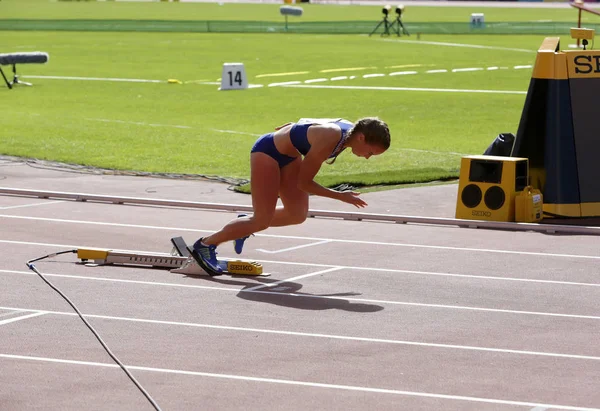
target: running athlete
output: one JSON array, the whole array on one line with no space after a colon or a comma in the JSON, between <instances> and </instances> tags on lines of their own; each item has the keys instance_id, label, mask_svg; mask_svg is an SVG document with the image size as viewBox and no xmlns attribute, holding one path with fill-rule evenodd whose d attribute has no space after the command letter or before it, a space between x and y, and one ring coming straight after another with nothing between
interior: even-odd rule
<instances>
[{"instance_id":1,"label":"running athlete","mask_svg":"<svg viewBox=\"0 0 600 411\"><path fill-rule=\"evenodd\" d=\"M245 240L251 235L270 227L284 226L303 223L307 217L309 194L336 199L353 205L359 208L365 207L368 203L361 199L358 192L350 191L339 192L320 185L313 180L324 162L331 164L344 149L350 148L354 155L367 159L374 155L383 154L390 146L390 132L386 123L377 118L368 117L359 120L355 123L342 119L302 119L296 123L288 123L276 128L275 132L263 135L256 142L251 151L251 190L253 215L249 216L242 214L226 225L219 231L196 241L190 251L199 265L211 275L223 274L216 257L216 246L227 241L234 241L235 251L240 255ZM279 197L284 207L276 207Z\"/></svg>"}]
</instances>

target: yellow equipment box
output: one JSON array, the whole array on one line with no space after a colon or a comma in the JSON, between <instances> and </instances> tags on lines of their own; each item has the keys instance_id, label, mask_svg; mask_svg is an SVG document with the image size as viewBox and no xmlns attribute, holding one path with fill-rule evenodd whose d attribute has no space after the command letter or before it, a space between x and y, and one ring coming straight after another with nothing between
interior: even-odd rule
<instances>
[{"instance_id":1,"label":"yellow equipment box","mask_svg":"<svg viewBox=\"0 0 600 411\"><path fill-rule=\"evenodd\" d=\"M528 158L479 155L462 157L461 164L456 211L456 218L461 219L511 222L515 222L515 197L517 192L521 191L528 185L529 173Z\"/></svg>"},{"instance_id":2,"label":"yellow equipment box","mask_svg":"<svg viewBox=\"0 0 600 411\"><path fill-rule=\"evenodd\" d=\"M535 189L531 186L527 186L524 190L516 194L515 199L515 221L520 222L525 222L529 223L542 221L543 215L543 196L540 190Z\"/></svg>"}]
</instances>

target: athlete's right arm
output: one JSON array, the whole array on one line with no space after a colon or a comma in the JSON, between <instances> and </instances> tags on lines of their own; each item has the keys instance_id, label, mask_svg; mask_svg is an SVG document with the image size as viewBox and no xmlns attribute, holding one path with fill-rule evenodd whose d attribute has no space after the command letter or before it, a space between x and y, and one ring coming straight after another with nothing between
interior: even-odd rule
<instances>
[{"instance_id":1,"label":"athlete's right arm","mask_svg":"<svg viewBox=\"0 0 600 411\"><path fill-rule=\"evenodd\" d=\"M359 193L349 191L345 192L340 192L326 188L314 181L314 179L322 165L328 158L340 137L340 131L336 130L318 127L318 129L311 132L319 134L319 138L315 139L308 153L303 158L298 177L298 188L310 194L326 197L342 201L360 207L368 205L359 197Z\"/></svg>"}]
</instances>

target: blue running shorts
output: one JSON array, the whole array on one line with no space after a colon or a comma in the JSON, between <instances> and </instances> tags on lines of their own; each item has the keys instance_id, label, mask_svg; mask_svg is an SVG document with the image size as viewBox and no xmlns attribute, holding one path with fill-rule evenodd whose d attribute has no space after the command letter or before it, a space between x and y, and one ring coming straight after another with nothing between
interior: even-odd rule
<instances>
[{"instance_id":1,"label":"blue running shorts","mask_svg":"<svg viewBox=\"0 0 600 411\"><path fill-rule=\"evenodd\" d=\"M296 159L296 157L291 157L280 153L277 149L274 143L273 133L269 133L260 137L255 143L251 150L251 153L258 152L264 153L268 155L278 162L280 168L282 168Z\"/></svg>"}]
</instances>

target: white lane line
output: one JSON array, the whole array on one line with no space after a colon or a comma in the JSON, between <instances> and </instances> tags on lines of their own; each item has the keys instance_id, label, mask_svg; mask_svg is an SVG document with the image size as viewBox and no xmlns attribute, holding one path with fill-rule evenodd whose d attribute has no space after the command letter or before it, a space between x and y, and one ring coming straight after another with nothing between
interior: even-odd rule
<instances>
[{"instance_id":1,"label":"white lane line","mask_svg":"<svg viewBox=\"0 0 600 411\"><path fill-rule=\"evenodd\" d=\"M275 73L261 74L254 76L257 78L271 77L275 77L293 75L298 75L307 74L310 72L308 71L299 71L297 72L291 72Z\"/></svg>"},{"instance_id":2,"label":"white lane line","mask_svg":"<svg viewBox=\"0 0 600 411\"><path fill-rule=\"evenodd\" d=\"M446 73L449 71L446 69L435 69L433 70L428 70L424 72L428 74L442 73Z\"/></svg>"},{"instance_id":3,"label":"white lane line","mask_svg":"<svg viewBox=\"0 0 600 411\"><path fill-rule=\"evenodd\" d=\"M423 64L405 64L405 65L387 66L383 67L387 69L394 68L400 68L417 67L421 67L425 65Z\"/></svg>"},{"instance_id":4,"label":"white lane line","mask_svg":"<svg viewBox=\"0 0 600 411\"><path fill-rule=\"evenodd\" d=\"M131 125L138 125L152 127L169 127L181 129L193 129L189 126L180 125L160 124L153 123L137 122L120 120L116 120L96 118L85 118L85 120L94 121L104 122L109 123L115 123Z\"/></svg>"},{"instance_id":5,"label":"white lane line","mask_svg":"<svg viewBox=\"0 0 600 411\"><path fill-rule=\"evenodd\" d=\"M21 205L14 206L0 207L0 210L4 210L21 208L32 207L47 205L56 204L65 202L64 200L60 200L58 201L48 201L37 203L36 203Z\"/></svg>"},{"instance_id":6,"label":"white lane line","mask_svg":"<svg viewBox=\"0 0 600 411\"><path fill-rule=\"evenodd\" d=\"M292 297L340 300L353 302L370 303L428 308L435 308L497 313L523 315L591 320L600 320L600 316L528 311L467 306L436 304L421 303L397 301L359 298L354 298L347 296L342 297L313 295L309 294L285 293L266 291L232 288L205 286L183 284L129 280L83 276L44 273L45 276L75 279L80 279L88 281L105 281L119 283L139 284L143 285L173 287L192 288L221 291L229 291L241 293L260 293ZM0 270L0 273L24 275L35 275L34 273L21 271L7 270ZM343 269L347 267L332 267L332 269ZM289 282L293 279L287 279L282 282ZM309 275L314 275L319 273L313 273Z\"/></svg>"},{"instance_id":7,"label":"white lane line","mask_svg":"<svg viewBox=\"0 0 600 411\"><path fill-rule=\"evenodd\" d=\"M30 314L23 315L18 317L15 317L0 321L0 326L19 321L43 315L47 314L46 313L41 311L37 311Z\"/></svg>"},{"instance_id":8,"label":"white lane line","mask_svg":"<svg viewBox=\"0 0 600 411\"><path fill-rule=\"evenodd\" d=\"M443 152L427 150L418 149L406 148L399 148L399 150L404 151L422 152L431 154L446 155L452 155L465 156L470 155L466 153L450 152L446 152L448 151Z\"/></svg>"},{"instance_id":9,"label":"white lane line","mask_svg":"<svg viewBox=\"0 0 600 411\"><path fill-rule=\"evenodd\" d=\"M375 74L368 74L361 76L364 78L372 78L379 77L383 77L387 74L377 73L373 73Z\"/></svg>"},{"instance_id":10,"label":"white lane line","mask_svg":"<svg viewBox=\"0 0 600 411\"><path fill-rule=\"evenodd\" d=\"M236 131L234 130L228 130L214 129L210 129L211 131L215 131L217 132L233 134L246 135L257 137L259 137L262 135L260 134L252 133Z\"/></svg>"},{"instance_id":11,"label":"white lane line","mask_svg":"<svg viewBox=\"0 0 600 411\"><path fill-rule=\"evenodd\" d=\"M286 82L282 82L272 83L268 84L268 87L272 87L285 86L299 84L302 82L300 81L290 81Z\"/></svg>"},{"instance_id":12,"label":"white lane line","mask_svg":"<svg viewBox=\"0 0 600 411\"><path fill-rule=\"evenodd\" d=\"M295 236L288 236L265 234L254 234L257 236L268 238L280 238L319 241L328 241L341 243L401 247L421 248L443 250L491 253L522 255L552 257L563 258L578 258L585 259L600 260L600 256L580 255L551 253L519 251L513 250L487 249L418 244L404 243L381 242L357 240ZM215 230L208 230L172 227L143 225L77 220L58 219L27 216L8 215L0 214L0 218L19 219L38 221L61 222L61 223L106 226L121 227L170 231L197 232L204 232L213 233ZM0 240L2 242L21 244L38 245L41 243L12 241L8 240ZM54 244L41 244L42 245L59 246Z\"/></svg>"},{"instance_id":13,"label":"white lane line","mask_svg":"<svg viewBox=\"0 0 600 411\"><path fill-rule=\"evenodd\" d=\"M399 340L329 334L302 332L268 329L218 325L188 322L158 320L129 317L113 316L89 314L83 314L87 318L93 318L107 320L141 323L158 325L177 326L195 328L200 328L257 333L261 333L278 335L328 339L374 343L449 349L489 352L530 356L552 357L581 360L587 360L600 361L600 356L595 356L522 350L506 349L489 347L473 346L452 344L430 343L415 341ZM77 316L77 313L57 311L43 311L43 313L52 315L73 317ZM0 307L0 309L20 311L39 311L8 307Z\"/></svg>"},{"instance_id":14,"label":"white lane line","mask_svg":"<svg viewBox=\"0 0 600 411\"><path fill-rule=\"evenodd\" d=\"M309 79L304 81L304 83L308 84L313 83L329 81L328 80L327 78L317 78L315 79Z\"/></svg>"},{"instance_id":15,"label":"white lane line","mask_svg":"<svg viewBox=\"0 0 600 411\"><path fill-rule=\"evenodd\" d=\"M243 292L251 292L259 290L259 289L275 287L281 284L286 283L290 283L301 279L318 275L343 269L343 267L333 267L331 268L299 276L294 277L287 279L278 281L271 283L261 284L257 286L242 290L239 291Z\"/></svg>"},{"instance_id":16,"label":"white lane line","mask_svg":"<svg viewBox=\"0 0 600 411\"><path fill-rule=\"evenodd\" d=\"M405 91L437 92L462 93L473 93L496 94L512 94L523 95L527 94L527 91L494 90L451 89L427 88L392 87L374 86L344 86L322 85L296 84L294 85L282 85L282 87L301 88L314 88L335 89L358 90Z\"/></svg>"},{"instance_id":17,"label":"white lane line","mask_svg":"<svg viewBox=\"0 0 600 411\"><path fill-rule=\"evenodd\" d=\"M423 276L432 276L462 278L481 280L503 281L507 281L568 286L595 287L600 287L600 283L593 283L553 280L533 279L529 278L492 276L469 274L465 274L437 272L398 269L388 268L367 267L355 266L348 266L327 264L307 263L282 261L259 259L253 259L259 263L270 264L289 265L305 267L339 268L349 270L405 274ZM28 271L24 271L6 270L0 269L0 273L4 272L9 273L31 273ZM138 253L152 253L147 251L131 250L117 250L120 251ZM96 248L94 247L68 246L66 245L58 247L71 248ZM35 246L55 246L53 245L36 243Z\"/></svg>"},{"instance_id":18,"label":"white lane line","mask_svg":"<svg viewBox=\"0 0 600 411\"><path fill-rule=\"evenodd\" d=\"M238 375L212 373L195 371L138 366L129 364L125 367L130 370L195 376L256 382L331 389L372 393L379 394L389 394L416 397L420 397L461 401L494 404L536 407L541 406L551 408L557 408L565 410L588 411L599 411L596 409L554 404L545 404L529 402L465 396L413 391L397 390L372 387L333 384L294 380L279 379ZM70 360L57 358L29 356L8 354L0 354L0 358L74 365L80 365L96 367L118 368L118 364Z\"/></svg>"},{"instance_id":19,"label":"white lane line","mask_svg":"<svg viewBox=\"0 0 600 411\"><path fill-rule=\"evenodd\" d=\"M467 72L480 71L484 69L482 68L458 68L456 69L452 69L452 72Z\"/></svg>"},{"instance_id":20,"label":"white lane line","mask_svg":"<svg viewBox=\"0 0 600 411\"><path fill-rule=\"evenodd\" d=\"M286 248L273 251L268 250L264 249L258 249L256 250L264 253L275 254L290 251L308 247L324 244L329 243L332 241L330 240L325 240L321 241L308 244L301 245L293 247Z\"/></svg>"},{"instance_id":21,"label":"white lane line","mask_svg":"<svg viewBox=\"0 0 600 411\"><path fill-rule=\"evenodd\" d=\"M401 71L399 72L395 72L389 73L389 76L406 75L416 74L419 72L415 71Z\"/></svg>"},{"instance_id":22,"label":"white lane line","mask_svg":"<svg viewBox=\"0 0 600 411\"><path fill-rule=\"evenodd\" d=\"M520 65L518 66L514 66L514 69L526 69L534 67L531 65Z\"/></svg>"},{"instance_id":23,"label":"white lane line","mask_svg":"<svg viewBox=\"0 0 600 411\"><path fill-rule=\"evenodd\" d=\"M345 71L353 71L370 70L375 69L378 67L374 67L370 66L372 67L361 67L343 68L327 69L319 70L320 73L327 73Z\"/></svg>"},{"instance_id":24,"label":"white lane line","mask_svg":"<svg viewBox=\"0 0 600 411\"><path fill-rule=\"evenodd\" d=\"M0 318L7 317L11 317L16 313L13 311L21 311L23 310L11 309L10 309L11 311L1 314L0 313ZM32 310L26 310L29 311L34 311ZM35 311L37 311L36 309Z\"/></svg>"},{"instance_id":25,"label":"white lane line","mask_svg":"<svg viewBox=\"0 0 600 411\"><path fill-rule=\"evenodd\" d=\"M179 288L202 289L207 290L238 292L242 291L239 288L229 287L206 286L189 284L183 284L164 282L154 282L138 280L132 280L112 278L102 277L95 277L86 275L84 276L60 274L46 273L44 271L44 276L51 277L95 281L115 283L132 284L152 286L157 286ZM0 270L0 273L9 274L32 275L38 275L30 271ZM97 267L87 267L88 269L93 270Z\"/></svg>"},{"instance_id":26,"label":"white lane line","mask_svg":"<svg viewBox=\"0 0 600 411\"><path fill-rule=\"evenodd\" d=\"M191 129L194 127L181 125L159 124L153 123L137 122L120 120L116 120L97 118L86 118L85 120L102 122L111 123L126 124L131 125L136 125L152 127L170 127L180 129ZM212 128L208 130L224 133L234 134L255 136L256 137L261 136L261 134L251 133L231 130L212 129Z\"/></svg>"},{"instance_id":27,"label":"white lane line","mask_svg":"<svg viewBox=\"0 0 600 411\"><path fill-rule=\"evenodd\" d=\"M395 42L412 43L420 45L430 45L451 47L474 48L479 49L500 50L521 52L528 53L537 53L537 50L532 50L516 48L511 48L490 46L456 43L449 43L443 42L406 40L394 39L380 39L380 41Z\"/></svg>"},{"instance_id":28,"label":"white lane line","mask_svg":"<svg viewBox=\"0 0 600 411\"><path fill-rule=\"evenodd\" d=\"M338 77L333 77L329 80L334 81L344 80L348 79L348 76L336 76ZM306 84L306 81L305 82Z\"/></svg>"}]
</instances>

